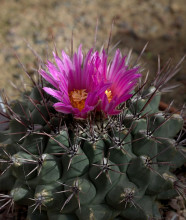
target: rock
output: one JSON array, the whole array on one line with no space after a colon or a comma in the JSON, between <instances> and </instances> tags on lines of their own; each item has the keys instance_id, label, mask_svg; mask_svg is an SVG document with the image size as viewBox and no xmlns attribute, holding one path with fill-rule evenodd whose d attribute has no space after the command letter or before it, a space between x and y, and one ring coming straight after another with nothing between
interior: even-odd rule
<instances>
[{"instance_id":1,"label":"rock","mask_svg":"<svg viewBox=\"0 0 186 220\"><path fill-rule=\"evenodd\" d=\"M0 114L0 131L6 130L8 127L8 123L2 123L1 125L1 122L6 121L6 118ZM5 113L6 110L4 104L1 102L3 102L1 96L0 97L0 112Z\"/></svg>"}]
</instances>

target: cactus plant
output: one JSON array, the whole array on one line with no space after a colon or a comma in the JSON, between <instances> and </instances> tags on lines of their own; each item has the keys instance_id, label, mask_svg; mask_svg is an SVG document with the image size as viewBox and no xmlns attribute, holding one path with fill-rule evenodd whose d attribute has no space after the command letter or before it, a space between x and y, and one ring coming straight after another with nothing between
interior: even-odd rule
<instances>
[{"instance_id":1,"label":"cactus plant","mask_svg":"<svg viewBox=\"0 0 186 220\"><path fill-rule=\"evenodd\" d=\"M121 52L117 50L112 60L108 62L108 54L103 50L99 52L91 50L83 57L81 45L76 53L70 58L63 50L62 59L54 52L55 64L50 61L39 70L38 83L32 79L33 87L30 92L23 92L20 100L10 102L4 97L4 104L6 109L0 111L1 117L1 124L8 123L0 132L0 168L1 172L0 181L1 191L7 192L7 194L0 193L0 210L5 209L9 212L15 203L29 206L27 219L32 220L68 220L89 220L127 219L134 220L157 219L161 218L159 207L160 201L175 197L180 194L184 196L184 186L178 178L173 173L175 169L180 167L186 162L182 128L184 122L180 114L159 110L159 104L161 96L161 92L165 90L164 85L179 69L181 62L174 68L170 68L169 63L158 72L153 82L148 87L146 78L142 84L140 65L136 62L132 65L129 61L131 56L122 57Z\"/></svg>"}]
</instances>

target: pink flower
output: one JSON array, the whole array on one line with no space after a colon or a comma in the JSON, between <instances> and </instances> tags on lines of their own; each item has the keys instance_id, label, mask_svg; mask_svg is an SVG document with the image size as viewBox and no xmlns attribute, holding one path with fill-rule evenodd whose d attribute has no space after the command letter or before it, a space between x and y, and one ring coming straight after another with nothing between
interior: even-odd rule
<instances>
[{"instance_id":1,"label":"pink flower","mask_svg":"<svg viewBox=\"0 0 186 220\"><path fill-rule=\"evenodd\" d=\"M75 117L82 118L86 118L88 112L92 111L96 106L98 102L100 95L105 92L109 84L104 84L103 80L99 79L99 83L96 76L98 67L95 59L92 53L92 49L88 51L84 59L82 52L82 47L81 44L76 54L75 52L71 59L63 50L62 53L62 60L55 54L54 55L56 65L48 61L47 67L48 69L48 73L43 70L38 71L43 77L47 81L55 87L55 89L47 87L43 88L45 92L56 98L56 99L60 101L53 105L56 111L68 114L68 113L72 113Z\"/></svg>"},{"instance_id":2,"label":"pink flower","mask_svg":"<svg viewBox=\"0 0 186 220\"><path fill-rule=\"evenodd\" d=\"M85 57L83 57L81 44L76 54L75 52L71 59L63 50L61 60L54 52L54 56L56 64L52 64L49 60L47 65L48 71L40 70L40 73L55 89L44 86L43 90L60 101L53 105L57 112L61 112L66 114L70 113L79 118L86 118L88 113L96 108L97 111L102 111L106 114L111 115L117 114L121 111L117 110L118 105L130 98L132 96L131 92L137 82L137 80L141 75L136 72L138 72L138 68L129 69L125 63L125 57L122 57L119 48L116 52L112 61L108 63L108 56L104 50L100 53L97 51L93 53L91 48L88 52Z\"/></svg>"},{"instance_id":3,"label":"pink flower","mask_svg":"<svg viewBox=\"0 0 186 220\"><path fill-rule=\"evenodd\" d=\"M114 115L119 113L121 111L117 109L118 105L124 102L129 99L132 95L131 92L134 88L137 83L138 78L142 75L138 73L139 67L128 69L128 67L125 63L125 58L127 57L122 57L121 53L119 49L117 49L115 53L114 57L112 61L108 63L108 57L104 50L102 52L100 56L100 63L98 69L97 76L100 80L101 82L104 78L104 83L109 83L110 85L105 91L105 93L102 93L100 96L101 101L99 106L98 109L103 111L104 112L109 115Z\"/></svg>"}]
</instances>

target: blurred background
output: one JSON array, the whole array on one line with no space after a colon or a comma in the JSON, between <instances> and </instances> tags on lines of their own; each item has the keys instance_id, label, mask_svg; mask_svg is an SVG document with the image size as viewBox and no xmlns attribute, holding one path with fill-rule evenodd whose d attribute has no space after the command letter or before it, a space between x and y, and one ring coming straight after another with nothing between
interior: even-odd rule
<instances>
[{"instance_id":1,"label":"blurred background","mask_svg":"<svg viewBox=\"0 0 186 220\"><path fill-rule=\"evenodd\" d=\"M31 76L37 67L37 60L27 45L28 44L45 60L53 55L51 53L54 47L52 41L52 35L59 51L64 50L69 51L72 32L74 36L74 50L81 43L83 43L84 52L93 47L96 23L97 18L99 22L96 47L98 48L107 43L113 19L115 19L115 24L112 33L111 47L120 41L118 46L121 50L133 48L134 55L138 55L146 43L149 42L147 49L140 62L145 63L145 68L150 70L150 76L152 79L157 69L157 56L160 55L162 66L170 57L173 59L172 64L177 63L186 53L186 0L94 0L0 0L0 89L5 88L8 95L13 100L17 95L17 91L11 86L10 81L22 87L21 78L27 79L25 74L16 58L15 51ZM186 62L184 61L182 68L171 83L180 83L180 86L171 93L167 95L165 101L169 103L174 98L176 107L181 106L186 100Z\"/></svg>"}]
</instances>

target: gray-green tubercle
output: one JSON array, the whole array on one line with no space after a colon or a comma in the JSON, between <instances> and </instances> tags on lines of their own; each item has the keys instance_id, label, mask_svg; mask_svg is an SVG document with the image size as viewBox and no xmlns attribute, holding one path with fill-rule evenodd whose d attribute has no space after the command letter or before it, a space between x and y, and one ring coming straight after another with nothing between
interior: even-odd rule
<instances>
[{"instance_id":1,"label":"gray-green tubercle","mask_svg":"<svg viewBox=\"0 0 186 220\"><path fill-rule=\"evenodd\" d=\"M15 114L10 119L8 128L0 133L0 140L2 144L0 151L1 172L0 181L1 190L9 192L6 201L13 201L4 206L0 201L0 209L14 203L28 205L28 220L88 220L108 220L114 219L147 220L151 218L160 218L159 207L161 200L173 198L178 195L181 184L173 172L177 168L182 166L185 162L185 149L179 135L183 125L183 118L179 115L159 111L160 91L150 98L155 89L151 88L144 92L144 98L139 100L139 94L135 94L127 103L118 116L106 117L100 117L100 113L90 117L86 120L75 119L71 116L57 113L51 106L50 102L40 87L34 87L29 96L21 101L14 102L11 106L12 110ZM147 107L143 108L148 101Z\"/></svg>"}]
</instances>

